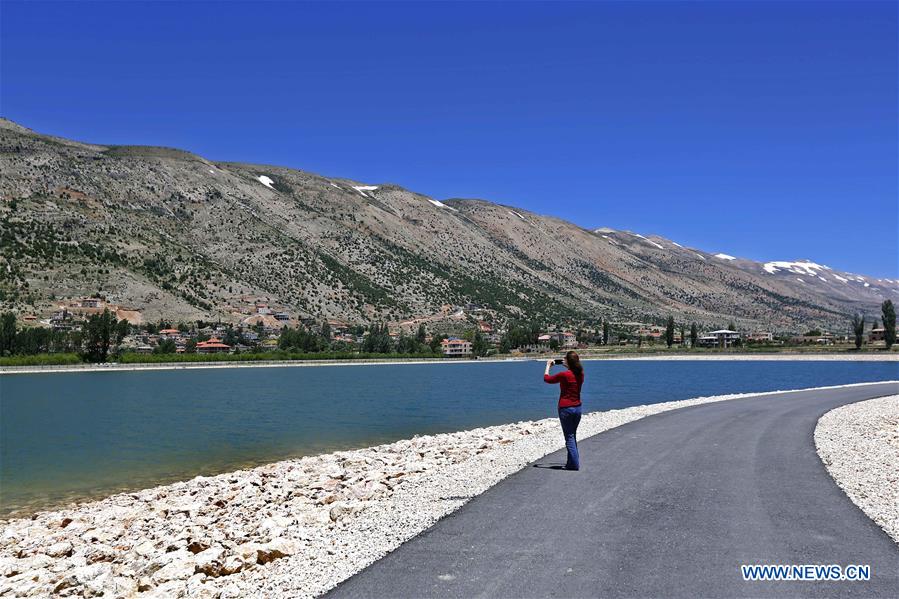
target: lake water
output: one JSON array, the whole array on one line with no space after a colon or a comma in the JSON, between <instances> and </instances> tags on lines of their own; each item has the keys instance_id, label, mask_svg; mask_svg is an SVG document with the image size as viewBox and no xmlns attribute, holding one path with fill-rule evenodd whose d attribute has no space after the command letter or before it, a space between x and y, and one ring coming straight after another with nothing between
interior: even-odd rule
<instances>
[{"instance_id":1,"label":"lake water","mask_svg":"<svg viewBox=\"0 0 899 599\"><path fill-rule=\"evenodd\" d=\"M366 446L426 434L554 416L558 388L542 383L543 362L494 362L479 363L150 371L90 372L0 376L0 517L25 514L36 509L62 505L71 500L90 498L287 458ZM702 396L899 379L899 362L675 361L585 361L584 407L588 412Z\"/></svg>"}]
</instances>

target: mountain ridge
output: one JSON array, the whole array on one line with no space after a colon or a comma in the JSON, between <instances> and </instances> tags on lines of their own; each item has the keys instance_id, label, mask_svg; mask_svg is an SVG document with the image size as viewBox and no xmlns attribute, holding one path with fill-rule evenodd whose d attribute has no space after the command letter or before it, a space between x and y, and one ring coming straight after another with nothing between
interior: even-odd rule
<instances>
[{"instance_id":1,"label":"mountain ridge","mask_svg":"<svg viewBox=\"0 0 899 599\"><path fill-rule=\"evenodd\" d=\"M105 146L45 136L5 119L0 122L0 164L5 175L0 183L5 268L0 264L0 303L5 308L46 313L59 298L103 294L142 311L149 319L239 319L257 297L306 319L339 318L350 322L401 321L441 317L449 306L480 305L479 318L496 321L531 319L549 323L594 323L601 319L658 321L671 313L680 321L718 324L734 320L754 329L793 330L814 326L839 327L852 312L875 313L884 298L899 299L899 281L855 275L803 260L763 263L683 246L663 237L601 227L591 230L553 216L477 198L436 199L395 184L371 184L340 177L327 177L288 167L214 161L180 149L125 145Z\"/></svg>"}]
</instances>

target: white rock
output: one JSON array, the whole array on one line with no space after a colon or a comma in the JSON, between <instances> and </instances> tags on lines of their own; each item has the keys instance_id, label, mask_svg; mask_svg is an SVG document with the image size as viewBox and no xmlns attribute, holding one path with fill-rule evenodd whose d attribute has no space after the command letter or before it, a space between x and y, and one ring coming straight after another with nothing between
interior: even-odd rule
<instances>
[{"instance_id":1,"label":"white rock","mask_svg":"<svg viewBox=\"0 0 899 599\"><path fill-rule=\"evenodd\" d=\"M196 554L195 559L195 571L211 577L217 577L221 575L225 559L225 549L220 546L215 546Z\"/></svg>"},{"instance_id":2,"label":"white rock","mask_svg":"<svg viewBox=\"0 0 899 599\"><path fill-rule=\"evenodd\" d=\"M73 552L73 544L69 541L61 541L46 548L45 554L52 557L65 557L70 556Z\"/></svg>"},{"instance_id":3,"label":"white rock","mask_svg":"<svg viewBox=\"0 0 899 599\"><path fill-rule=\"evenodd\" d=\"M186 550L167 553L166 564L152 574L152 579L155 585L160 585L163 583L175 580L186 580L195 573L195 556Z\"/></svg>"}]
</instances>

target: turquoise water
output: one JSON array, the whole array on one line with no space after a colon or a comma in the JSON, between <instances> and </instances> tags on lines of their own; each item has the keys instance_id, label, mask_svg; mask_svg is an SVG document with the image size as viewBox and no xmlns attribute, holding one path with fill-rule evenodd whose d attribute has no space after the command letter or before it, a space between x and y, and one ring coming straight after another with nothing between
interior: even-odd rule
<instances>
[{"instance_id":1,"label":"turquoise water","mask_svg":"<svg viewBox=\"0 0 899 599\"><path fill-rule=\"evenodd\" d=\"M557 387L542 383L543 362L494 362L480 363L149 371L14 375L0 376L0 518L98 496L286 458L370 445L414 436L554 416ZM899 363L877 362L688 361L585 361L584 406L589 411L719 394L790 389L899 378Z\"/></svg>"}]
</instances>

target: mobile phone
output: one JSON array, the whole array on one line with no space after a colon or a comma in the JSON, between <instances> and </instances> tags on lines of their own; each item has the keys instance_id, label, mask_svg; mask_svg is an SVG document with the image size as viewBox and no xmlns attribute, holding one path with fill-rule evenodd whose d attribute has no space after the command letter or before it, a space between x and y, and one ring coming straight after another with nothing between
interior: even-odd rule
<instances>
[{"instance_id":1,"label":"mobile phone","mask_svg":"<svg viewBox=\"0 0 899 599\"><path fill-rule=\"evenodd\" d=\"M556 358L555 360L554 358L554 364L558 365L562 365L564 362L564 360L560 358Z\"/></svg>"}]
</instances>

